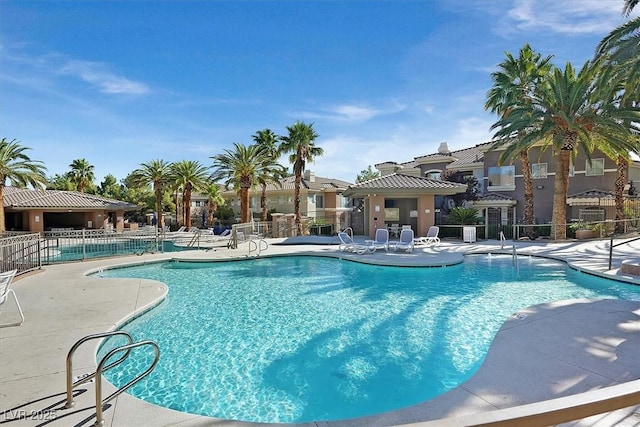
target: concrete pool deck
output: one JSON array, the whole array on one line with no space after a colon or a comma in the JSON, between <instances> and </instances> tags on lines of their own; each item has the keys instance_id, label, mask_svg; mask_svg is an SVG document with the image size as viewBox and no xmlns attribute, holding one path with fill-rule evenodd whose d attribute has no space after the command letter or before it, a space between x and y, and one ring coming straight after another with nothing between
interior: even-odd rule
<instances>
[{"instance_id":1,"label":"concrete pool deck","mask_svg":"<svg viewBox=\"0 0 640 427\"><path fill-rule=\"evenodd\" d=\"M387 426L426 421L510 407L574 394L640 379L640 302L612 300L571 300L524 308L507 319L494 339L488 355L479 371L464 384L439 397L410 407L359 419L304 424L310 426ZM235 250L217 247L210 250L122 257L49 266L15 280L13 286L27 319L21 327L0 328L0 421L15 426L43 425L49 421L54 425L92 425L95 420L94 383L80 386L75 408L53 411L63 406L65 397L65 358L73 343L87 335L110 330L134 313L143 311L166 294L168 286L154 281L137 279L105 279L85 276L87 271L113 266L170 259L225 260L250 258L249 244L245 243ZM378 251L373 254L345 254L338 252L337 245L316 244L298 245L278 245L271 239L270 244L260 255L306 254L342 257L379 264L437 266L459 263L467 253L495 253L511 250L514 244L518 254L541 256L563 260L578 270L640 284L640 277L618 274L622 260L640 257L640 240L614 248L613 270L608 270L608 241L510 242L503 248L497 240L468 244L444 241L437 247L418 247L411 253ZM254 426L258 424L216 419L178 412L152 405L123 393L113 400L104 411L105 426ZM567 424L579 426L640 426L639 405ZM74 356L74 376L95 371L95 343L87 343ZM11 301L2 305L1 323L12 322L18 314ZM114 389L105 381L103 397Z\"/></svg>"}]
</instances>

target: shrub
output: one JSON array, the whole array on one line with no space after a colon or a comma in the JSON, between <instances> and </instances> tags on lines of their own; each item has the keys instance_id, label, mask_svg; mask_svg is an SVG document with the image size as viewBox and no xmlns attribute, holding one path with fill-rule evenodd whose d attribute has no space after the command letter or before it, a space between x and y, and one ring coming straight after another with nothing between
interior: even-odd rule
<instances>
[{"instance_id":1,"label":"shrub","mask_svg":"<svg viewBox=\"0 0 640 427\"><path fill-rule=\"evenodd\" d=\"M479 219L479 213L477 209L473 208L458 207L454 207L447 216L447 221L451 224L470 225L478 223Z\"/></svg>"}]
</instances>

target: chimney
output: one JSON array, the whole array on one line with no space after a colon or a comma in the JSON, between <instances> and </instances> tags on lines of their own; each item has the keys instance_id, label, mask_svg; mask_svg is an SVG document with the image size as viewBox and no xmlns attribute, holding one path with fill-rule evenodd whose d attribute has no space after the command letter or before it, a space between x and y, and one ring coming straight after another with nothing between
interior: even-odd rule
<instances>
[{"instance_id":1,"label":"chimney","mask_svg":"<svg viewBox=\"0 0 640 427\"><path fill-rule=\"evenodd\" d=\"M315 182L315 173L311 170L305 170L304 175L304 179L309 182Z\"/></svg>"},{"instance_id":2,"label":"chimney","mask_svg":"<svg viewBox=\"0 0 640 427\"><path fill-rule=\"evenodd\" d=\"M450 154L450 150L447 142L441 142L439 147L438 149L438 153L444 155L448 155Z\"/></svg>"}]
</instances>

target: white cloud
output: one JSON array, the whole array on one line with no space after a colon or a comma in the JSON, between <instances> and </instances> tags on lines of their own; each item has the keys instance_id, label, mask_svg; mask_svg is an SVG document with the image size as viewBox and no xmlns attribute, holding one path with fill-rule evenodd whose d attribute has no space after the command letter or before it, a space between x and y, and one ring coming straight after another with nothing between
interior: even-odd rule
<instances>
[{"instance_id":1,"label":"white cloud","mask_svg":"<svg viewBox=\"0 0 640 427\"><path fill-rule=\"evenodd\" d=\"M567 1L547 0L519 0L514 2L513 6L506 12L504 26L511 27L511 31L545 31L563 34L593 34L597 35L607 33L622 21L622 2L595 0Z\"/></svg>"},{"instance_id":2,"label":"white cloud","mask_svg":"<svg viewBox=\"0 0 640 427\"><path fill-rule=\"evenodd\" d=\"M316 112L308 111L289 113L290 116L307 120L323 120L331 122L336 122L355 123L368 121L375 117L393 114L403 111L406 107L398 103L392 103L388 106L380 108L371 107L364 104L354 104L347 103L324 107L320 107Z\"/></svg>"},{"instance_id":3,"label":"white cloud","mask_svg":"<svg viewBox=\"0 0 640 427\"><path fill-rule=\"evenodd\" d=\"M148 93L150 91L147 85L126 78L118 75L109 70L107 66L102 63L79 60L69 60L59 68L59 73L75 76L97 87L100 92L111 94L128 94L139 95Z\"/></svg>"}]
</instances>

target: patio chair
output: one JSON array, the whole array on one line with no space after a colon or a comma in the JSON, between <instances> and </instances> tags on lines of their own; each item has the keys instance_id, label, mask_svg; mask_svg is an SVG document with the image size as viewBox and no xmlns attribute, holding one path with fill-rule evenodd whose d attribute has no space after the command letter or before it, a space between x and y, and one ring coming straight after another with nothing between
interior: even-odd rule
<instances>
[{"instance_id":1,"label":"patio chair","mask_svg":"<svg viewBox=\"0 0 640 427\"><path fill-rule=\"evenodd\" d=\"M375 252L375 247L371 247L369 246L356 243L346 232L341 232L337 234L340 241L339 250L343 252L350 252L359 254L370 253Z\"/></svg>"},{"instance_id":2,"label":"patio chair","mask_svg":"<svg viewBox=\"0 0 640 427\"><path fill-rule=\"evenodd\" d=\"M399 240L395 245L394 249L395 251L400 250L404 250L408 252L412 252L414 245L414 233L412 229L405 229L401 230Z\"/></svg>"},{"instance_id":3,"label":"patio chair","mask_svg":"<svg viewBox=\"0 0 640 427\"><path fill-rule=\"evenodd\" d=\"M431 226L427 232L426 236L422 237L418 237L414 239L414 244L437 245L441 242L438 236L439 232L439 226Z\"/></svg>"},{"instance_id":4,"label":"patio chair","mask_svg":"<svg viewBox=\"0 0 640 427\"><path fill-rule=\"evenodd\" d=\"M399 224L391 224L391 225L388 230L392 236L393 235L394 237L398 237L400 231L400 227Z\"/></svg>"},{"instance_id":5,"label":"patio chair","mask_svg":"<svg viewBox=\"0 0 640 427\"><path fill-rule=\"evenodd\" d=\"M389 241L389 231L385 228L376 229L375 238L371 244L374 249L385 249L385 251L388 251Z\"/></svg>"},{"instance_id":6,"label":"patio chair","mask_svg":"<svg viewBox=\"0 0 640 427\"><path fill-rule=\"evenodd\" d=\"M1 325L0 327L19 326L23 323L25 319L21 308L16 295L13 289L9 289L17 270L11 270L11 271L0 273L0 306L4 304L8 299L9 294L12 294L14 300L19 312L22 321Z\"/></svg>"}]
</instances>

